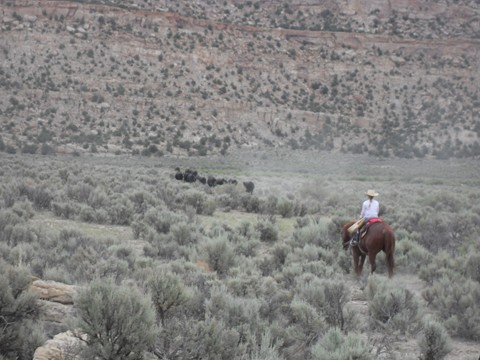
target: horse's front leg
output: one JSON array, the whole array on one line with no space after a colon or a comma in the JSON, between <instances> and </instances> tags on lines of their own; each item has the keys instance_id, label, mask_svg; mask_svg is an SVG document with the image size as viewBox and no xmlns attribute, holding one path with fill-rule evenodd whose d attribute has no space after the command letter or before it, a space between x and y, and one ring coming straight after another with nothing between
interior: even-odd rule
<instances>
[{"instance_id":1,"label":"horse's front leg","mask_svg":"<svg viewBox=\"0 0 480 360\"><path fill-rule=\"evenodd\" d=\"M360 258L360 260L358 270L358 274L360 275L362 273L364 264L366 259L366 255L364 254L362 254Z\"/></svg>"}]
</instances>

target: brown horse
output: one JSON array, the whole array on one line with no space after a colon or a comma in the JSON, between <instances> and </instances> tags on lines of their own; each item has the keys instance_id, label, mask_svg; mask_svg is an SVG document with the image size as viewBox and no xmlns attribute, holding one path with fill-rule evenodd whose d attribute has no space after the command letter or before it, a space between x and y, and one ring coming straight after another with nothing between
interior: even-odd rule
<instances>
[{"instance_id":1,"label":"brown horse","mask_svg":"<svg viewBox=\"0 0 480 360\"><path fill-rule=\"evenodd\" d=\"M358 276L361 274L367 254L369 259L372 274L376 268L375 259L377 254L383 250L386 255L386 261L389 277L393 277L394 267L395 235L391 227L382 221L383 222L375 222L368 226L368 230L365 236L362 237L358 245L352 246L352 252L355 271ZM342 241L344 249L348 249L350 246L351 236L347 230L356 221L351 221L343 226L341 232Z\"/></svg>"}]
</instances>

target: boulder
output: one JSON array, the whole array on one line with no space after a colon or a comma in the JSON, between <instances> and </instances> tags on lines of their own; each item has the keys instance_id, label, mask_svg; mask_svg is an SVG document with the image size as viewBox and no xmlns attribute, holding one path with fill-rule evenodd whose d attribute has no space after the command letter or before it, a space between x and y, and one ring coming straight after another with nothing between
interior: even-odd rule
<instances>
[{"instance_id":1,"label":"boulder","mask_svg":"<svg viewBox=\"0 0 480 360\"><path fill-rule=\"evenodd\" d=\"M73 298L76 293L77 286L69 285L53 281L38 280L34 280L32 283L30 288L33 293L37 294L40 299L56 302L63 304L73 304Z\"/></svg>"},{"instance_id":2,"label":"boulder","mask_svg":"<svg viewBox=\"0 0 480 360\"><path fill-rule=\"evenodd\" d=\"M42 316L42 320L44 321L61 324L65 324L67 320L73 317L74 310L72 306L63 304L57 302L53 302L45 300L39 300L38 303Z\"/></svg>"},{"instance_id":3,"label":"boulder","mask_svg":"<svg viewBox=\"0 0 480 360\"><path fill-rule=\"evenodd\" d=\"M33 15L25 15L24 17L23 15L23 20L30 23L33 23L37 21L37 17Z\"/></svg>"},{"instance_id":4,"label":"boulder","mask_svg":"<svg viewBox=\"0 0 480 360\"><path fill-rule=\"evenodd\" d=\"M63 359L80 360L82 359L79 355L83 342L72 334L71 330L66 332L55 335L53 339L48 340L43 346L37 348L33 356L33 360L46 360Z\"/></svg>"}]
</instances>

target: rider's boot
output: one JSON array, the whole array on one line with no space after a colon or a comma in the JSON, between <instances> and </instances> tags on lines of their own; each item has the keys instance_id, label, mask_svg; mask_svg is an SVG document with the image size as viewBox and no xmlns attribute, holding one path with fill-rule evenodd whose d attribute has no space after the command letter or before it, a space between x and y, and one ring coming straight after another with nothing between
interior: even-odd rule
<instances>
[{"instance_id":1,"label":"rider's boot","mask_svg":"<svg viewBox=\"0 0 480 360\"><path fill-rule=\"evenodd\" d=\"M359 240L360 232L358 229L357 231L355 231L352 237L351 244L353 246L358 245Z\"/></svg>"}]
</instances>

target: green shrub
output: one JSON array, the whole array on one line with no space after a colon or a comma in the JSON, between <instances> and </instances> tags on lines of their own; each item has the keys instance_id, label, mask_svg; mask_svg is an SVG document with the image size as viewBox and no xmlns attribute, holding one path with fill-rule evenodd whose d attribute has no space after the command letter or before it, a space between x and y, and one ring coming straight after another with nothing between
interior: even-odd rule
<instances>
[{"instance_id":1,"label":"green shrub","mask_svg":"<svg viewBox=\"0 0 480 360\"><path fill-rule=\"evenodd\" d=\"M205 193L198 191L194 189L189 189L185 192L179 193L180 194L185 205L186 206L192 206L195 210L196 214L202 214L205 206L205 204L207 197Z\"/></svg>"},{"instance_id":2,"label":"green shrub","mask_svg":"<svg viewBox=\"0 0 480 360\"><path fill-rule=\"evenodd\" d=\"M221 207L225 208L236 209L240 206L243 193L240 191L239 187L231 184L228 184L221 187L217 187L216 201Z\"/></svg>"},{"instance_id":3,"label":"green shrub","mask_svg":"<svg viewBox=\"0 0 480 360\"><path fill-rule=\"evenodd\" d=\"M480 254L478 253L471 253L468 257L466 262L465 263L465 270L466 275L470 277L471 279L476 281L480 284Z\"/></svg>"},{"instance_id":4,"label":"green shrub","mask_svg":"<svg viewBox=\"0 0 480 360\"><path fill-rule=\"evenodd\" d=\"M275 224L270 221L266 220L259 220L255 226L255 229L259 232L260 236L260 240L263 242L276 242L278 239L279 233L278 228Z\"/></svg>"},{"instance_id":5,"label":"green shrub","mask_svg":"<svg viewBox=\"0 0 480 360\"><path fill-rule=\"evenodd\" d=\"M318 339L319 335L327 330L328 326L323 317L314 306L304 300L295 297L287 309L287 323L284 324L280 334L285 347L284 353L286 358L306 358L310 348Z\"/></svg>"},{"instance_id":6,"label":"green shrub","mask_svg":"<svg viewBox=\"0 0 480 360\"><path fill-rule=\"evenodd\" d=\"M317 360L343 360L347 359L364 360L375 359L371 354L371 346L365 338L359 334L351 333L347 335L343 334L338 328L333 328L328 331L318 343L312 347L312 359Z\"/></svg>"},{"instance_id":7,"label":"green shrub","mask_svg":"<svg viewBox=\"0 0 480 360\"><path fill-rule=\"evenodd\" d=\"M423 297L427 302L440 316L444 325L450 334L472 340L476 341L480 341L480 309L478 305L480 302L480 284L470 279L465 279L461 276L457 274L448 274L433 282L433 284L422 292Z\"/></svg>"},{"instance_id":8,"label":"green shrub","mask_svg":"<svg viewBox=\"0 0 480 360\"><path fill-rule=\"evenodd\" d=\"M293 202L287 199L281 199L277 205L277 212L284 218L289 218L293 216L295 207Z\"/></svg>"},{"instance_id":9,"label":"green shrub","mask_svg":"<svg viewBox=\"0 0 480 360\"><path fill-rule=\"evenodd\" d=\"M39 234L39 230L28 224L28 223L24 218L19 216L13 208L8 210L0 210L0 241L5 243L12 247L16 246L17 244L24 243L34 243L38 238ZM25 216L24 214L21 215Z\"/></svg>"},{"instance_id":10,"label":"green shrub","mask_svg":"<svg viewBox=\"0 0 480 360\"><path fill-rule=\"evenodd\" d=\"M142 359L144 351L149 349L153 344L156 336L155 315L152 304L138 290L128 287L115 285L110 279L95 280L91 285L80 291L75 301L75 307L78 313L75 331L86 335L85 341L88 346L85 356L92 358L97 357L101 359Z\"/></svg>"},{"instance_id":11,"label":"green shrub","mask_svg":"<svg viewBox=\"0 0 480 360\"><path fill-rule=\"evenodd\" d=\"M122 197L122 198L114 200L107 209L108 216L112 224L117 225L130 225L133 218L134 208L132 202L128 198Z\"/></svg>"},{"instance_id":12,"label":"green shrub","mask_svg":"<svg viewBox=\"0 0 480 360\"><path fill-rule=\"evenodd\" d=\"M74 200L78 202L87 203L89 198L91 194L94 190L94 188L92 185L88 184L82 182L82 183L77 184L68 186L66 192L68 197L72 200ZM62 180L67 176L69 176L63 173L59 176L61 176Z\"/></svg>"},{"instance_id":13,"label":"green shrub","mask_svg":"<svg viewBox=\"0 0 480 360\"><path fill-rule=\"evenodd\" d=\"M257 252L257 251L260 247L261 243L258 239L246 239L242 237L240 238L242 239L235 241L235 246L234 251L236 255L242 255L246 257L250 257L252 258L256 256Z\"/></svg>"},{"instance_id":14,"label":"green shrub","mask_svg":"<svg viewBox=\"0 0 480 360\"><path fill-rule=\"evenodd\" d=\"M241 358L244 354L241 344L241 335L234 329L229 328L222 319L207 318L204 320L196 320L183 321L179 324L180 329L177 331L180 336L176 339L177 344L177 354L181 354L179 358L183 358L198 359L236 359Z\"/></svg>"},{"instance_id":15,"label":"green shrub","mask_svg":"<svg viewBox=\"0 0 480 360\"><path fill-rule=\"evenodd\" d=\"M235 263L235 256L232 245L230 244L228 240L225 236L221 236L216 238L208 239L202 247L202 251L209 266L214 270L220 275L225 275L228 271Z\"/></svg>"},{"instance_id":16,"label":"green shrub","mask_svg":"<svg viewBox=\"0 0 480 360\"><path fill-rule=\"evenodd\" d=\"M27 198L32 202L34 207L39 210L48 210L50 209L51 201L53 200L53 196L51 194L49 190L42 187L36 187L34 188L29 188L27 194Z\"/></svg>"},{"instance_id":17,"label":"green shrub","mask_svg":"<svg viewBox=\"0 0 480 360\"><path fill-rule=\"evenodd\" d=\"M99 209L108 205L108 197L105 191L101 189L97 188L95 188L90 192L88 196L87 203L90 206L94 209Z\"/></svg>"},{"instance_id":18,"label":"green shrub","mask_svg":"<svg viewBox=\"0 0 480 360\"><path fill-rule=\"evenodd\" d=\"M451 350L451 340L445 328L440 323L435 320L427 318L422 321L422 327L418 343L420 350L420 360L432 360L443 359Z\"/></svg>"},{"instance_id":19,"label":"green shrub","mask_svg":"<svg viewBox=\"0 0 480 360\"><path fill-rule=\"evenodd\" d=\"M284 358L279 354L279 349L282 344L277 342L273 337L270 330L268 329L261 335L260 345L253 349L252 353L249 357L249 360L283 360Z\"/></svg>"},{"instance_id":20,"label":"green shrub","mask_svg":"<svg viewBox=\"0 0 480 360\"><path fill-rule=\"evenodd\" d=\"M27 201L23 201L15 203L12 207L11 206L13 212L22 218L28 220L34 217L35 212L34 211L31 205L32 204Z\"/></svg>"},{"instance_id":21,"label":"green shrub","mask_svg":"<svg viewBox=\"0 0 480 360\"><path fill-rule=\"evenodd\" d=\"M458 274L462 269L466 259L461 260L452 256L451 254L445 251L442 251L432 258L428 264L423 266L420 270L419 275L420 278L430 284L431 284L435 281L440 279L445 276L449 277L454 274Z\"/></svg>"},{"instance_id":22,"label":"green shrub","mask_svg":"<svg viewBox=\"0 0 480 360\"><path fill-rule=\"evenodd\" d=\"M475 225L477 216L466 212L462 212L458 214L454 214L443 212L432 212L421 218L418 223L418 231L420 235L419 241L422 246L433 252L437 252L441 250L455 251L465 240L474 240L478 235Z\"/></svg>"},{"instance_id":23,"label":"green shrub","mask_svg":"<svg viewBox=\"0 0 480 360\"><path fill-rule=\"evenodd\" d=\"M172 273L165 271L159 271L161 272L156 272L149 282L149 286L153 304L156 310L157 316L164 327L166 325L166 321L172 311L188 302L191 296L180 277Z\"/></svg>"},{"instance_id":24,"label":"green shrub","mask_svg":"<svg viewBox=\"0 0 480 360\"><path fill-rule=\"evenodd\" d=\"M457 213L461 211L463 207L463 203L462 199L458 197L458 195L448 192L443 192L439 193L431 194L418 201L423 206L429 206L439 211L447 211L450 213Z\"/></svg>"},{"instance_id":25,"label":"green shrub","mask_svg":"<svg viewBox=\"0 0 480 360\"><path fill-rule=\"evenodd\" d=\"M273 195L269 195L265 201L262 204L261 212L265 214L270 214L272 215L277 213L277 206L279 201L277 196Z\"/></svg>"},{"instance_id":26,"label":"green shrub","mask_svg":"<svg viewBox=\"0 0 480 360\"><path fill-rule=\"evenodd\" d=\"M96 218L94 209L89 206L85 206L85 205L80 207L80 211L79 216L82 221L91 223L95 222Z\"/></svg>"},{"instance_id":27,"label":"green shrub","mask_svg":"<svg viewBox=\"0 0 480 360\"><path fill-rule=\"evenodd\" d=\"M294 202L293 215L300 217L302 217L306 216L309 210L307 205L303 202L299 200L298 200Z\"/></svg>"},{"instance_id":28,"label":"green shrub","mask_svg":"<svg viewBox=\"0 0 480 360\"><path fill-rule=\"evenodd\" d=\"M383 280L376 276L369 276L368 285L366 291L368 300L368 308L371 320L371 324L373 328L379 328L387 332L413 333L418 327L420 312L420 302L411 291L395 284L395 282L390 282Z\"/></svg>"},{"instance_id":29,"label":"green shrub","mask_svg":"<svg viewBox=\"0 0 480 360\"><path fill-rule=\"evenodd\" d=\"M253 298L237 297L229 293L227 288L223 285L212 288L210 297L205 304L207 318L212 318L223 321L225 325L239 333L244 341L261 329L262 322L260 318L260 314L261 302L257 299Z\"/></svg>"},{"instance_id":30,"label":"green shrub","mask_svg":"<svg viewBox=\"0 0 480 360\"><path fill-rule=\"evenodd\" d=\"M62 230L57 234L48 233L46 234L38 233L37 239L34 243L37 250L37 254L43 254L40 256L36 256L32 264L32 269L35 275L41 277L46 269L58 267L63 268L68 272L71 279L74 283L82 283L91 281L97 275L101 275L112 266L118 270L118 264L112 264L112 255L108 253L107 248L112 245L113 240L106 240L88 237L77 231L66 230Z\"/></svg>"},{"instance_id":31,"label":"green shrub","mask_svg":"<svg viewBox=\"0 0 480 360\"><path fill-rule=\"evenodd\" d=\"M7 243L13 247L19 244L26 243L35 243L38 238L38 230L30 225L17 224L11 228L10 236Z\"/></svg>"},{"instance_id":32,"label":"green shrub","mask_svg":"<svg viewBox=\"0 0 480 360\"><path fill-rule=\"evenodd\" d=\"M401 268L410 273L417 273L423 268L425 268L425 264L430 264L432 261L433 255L426 249L422 246L416 242L408 238L407 238L397 241L395 249L395 262L397 267Z\"/></svg>"},{"instance_id":33,"label":"green shrub","mask_svg":"<svg viewBox=\"0 0 480 360\"><path fill-rule=\"evenodd\" d=\"M69 203L52 202L52 210L55 216L60 217L67 219L71 219L79 212L79 208L73 204Z\"/></svg>"},{"instance_id":34,"label":"green shrub","mask_svg":"<svg viewBox=\"0 0 480 360\"><path fill-rule=\"evenodd\" d=\"M349 298L349 291L347 286L342 281L325 279L324 281L314 277L312 281L302 284L299 290L299 295L316 308L319 313L322 314L325 320L329 325L343 329L346 321L345 316L345 306Z\"/></svg>"},{"instance_id":35,"label":"green shrub","mask_svg":"<svg viewBox=\"0 0 480 360\"><path fill-rule=\"evenodd\" d=\"M4 356L7 359L31 359L36 348L42 345L45 340L40 330L39 325L34 323L38 316L38 308L36 300L36 296L28 291L31 281L31 276L23 269L11 267L0 261L0 357Z\"/></svg>"},{"instance_id":36,"label":"green shrub","mask_svg":"<svg viewBox=\"0 0 480 360\"><path fill-rule=\"evenodd\" d=\"M169 233L172 225L186 220L185 216L176 213L168 210L159 210L155 208L149 208L146 213L144 219L145 224L151 227L158 233L162 233L164 234Z\"/></svg>"},{"instance_id":37,"label":"green shrub","mask_svg":"<svg viewBox=\"0 0 480 360\"><path fill-rule=\"evenodd\" d=\"M296 229L293 234L293 242L298 246L302 247L306 244L316 245L322 247L329 248L336 247L340 246L340 240L333 242L331 241L330 234L331 228L333 224L330 220L322 218L317 222L313 222L303 227Z\"/></svg>"},{"instance_id":38,"label":"green shrub","mask_svg":"<svg viewBox=\"0 0 480 360\"><path fill-rule=\"evenodd\" d=\"M170 230L173 241L174 241L180 245L191 245L197 243L200 236L200 234L196 233L196 229L194 226L190 225L185 222L181 222L179 223L173 224Z\"/></svg>"},{"instance_id":39,"label":"green shrub","mask_svg":"<svg viewBox=\"0 0 480 360\"><path fill-rule=\"evenodd\" d=\"M259 213L261 210L261 203L259 198L250 194L242 194L241 199L241 203L246 212L253 213Z\"/></svg>"},{"instance_id":40,"label":"green shrub","mask_svg":"<svg viewBox=\"0 0 480 360\"><path fill-rule=\"evenodd\" d=\"M285 244L276 244L273 248L272 250L273 262L275 265L275 269L279 269L285 264L287 257L291 251L291 247Z\"/></svg>"},{"instance_id":41,"label":"green shrub","mask_svg":"<svg viewBox=\"0 0 480 360\"><path fill-rule=\"evenodd\" d=\"M37 152L38 146L37 144L31 144L25 143L27 144L24 144L21 150L22 153L25 154L34 154Z\"/></svg>"}]
</instances>

